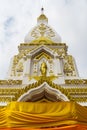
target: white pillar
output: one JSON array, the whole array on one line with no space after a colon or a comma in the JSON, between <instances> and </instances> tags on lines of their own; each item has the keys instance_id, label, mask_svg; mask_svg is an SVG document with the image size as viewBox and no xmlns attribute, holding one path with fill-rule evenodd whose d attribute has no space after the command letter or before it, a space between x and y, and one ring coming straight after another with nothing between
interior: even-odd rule
<instances>
[{"instance_id":1,"label":"white pillar","mask_svg":"<svg viewBox=\"0 0 87 130\"><path fill-rule=\"evenodd\" d=\"M31 67L30 69L31 60L30 57L28 57L24 58L25 62L24 60L24 65L23 78L23 84L30 82L29 81L30 71Z\"/></svg>"},{"instance_id":2,"label":"white pillar","mask_svg":"<svg viewBox=\"0 0 87 130\"><path fill-rule=\"evenodd\" d=\"M11 60L9 68L7 75L7 78L5 79L11 79L15 76L13 75L12 74L12 70L14 57L11 59Z\"/></svg>"},{"instance_id":3,"label":"white pillar","mask_svg":"<svg viewBox=\"0 0 87 130\"><path fill-rule=\"evenodd\" d=\"M54 62L54 74L57 76L61 74L62 73L60 65L60 61L58 57L55 57Z\"/></svg>"}]
</instances>

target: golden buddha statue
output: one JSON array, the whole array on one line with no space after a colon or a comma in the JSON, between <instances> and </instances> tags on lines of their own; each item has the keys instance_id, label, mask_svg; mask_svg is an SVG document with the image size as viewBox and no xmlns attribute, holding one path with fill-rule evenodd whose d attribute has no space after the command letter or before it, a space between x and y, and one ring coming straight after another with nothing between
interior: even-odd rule
<instances>
[{"instance_id":1,"label":"golden buddha statue","mask_svg":"<svg viewBox=\"0 0 87 130\"><path fill-rule=\"evenodd\" d=\"M41 64L40 70L42 75L42 76L46 76L47 72L47 66L46 62L43 61Z\"/></svg>"}]
</instances>

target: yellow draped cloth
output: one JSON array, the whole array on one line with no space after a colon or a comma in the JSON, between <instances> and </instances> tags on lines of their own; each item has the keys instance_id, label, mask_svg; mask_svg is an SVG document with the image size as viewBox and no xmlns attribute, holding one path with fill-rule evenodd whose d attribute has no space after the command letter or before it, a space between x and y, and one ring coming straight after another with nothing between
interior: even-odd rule
<instances>
[{"instance_id":1,"label":"yellow draped cloth","mask_svg":"<svg viewBox=\"0 0 87 130\"><path fill-rule=\"evenodd\" d=\"M74 102L52 102L54 103L49 102L45 103L45 102L40 103L38 102L12 102L6 107L1 109L0 112L0 128L34 128L45 128L50 127L67 126L79 124L87 125L87 108L83 107L78 104Z\"/></svg>"}]
</instances>

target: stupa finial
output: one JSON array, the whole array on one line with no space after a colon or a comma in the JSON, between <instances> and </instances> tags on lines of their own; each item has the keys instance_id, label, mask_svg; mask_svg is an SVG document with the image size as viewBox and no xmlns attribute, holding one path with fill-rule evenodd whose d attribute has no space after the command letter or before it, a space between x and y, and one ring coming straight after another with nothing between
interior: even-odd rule
<instances>
[{"instance_id":1,"label":"stupa finial","mask_svg":"<svg viewBox=\"0 0 87 130\"><path fill-rule=\"evenodd\" d=\"M41 13L44 14L44 8L42 7L41 9Z\"/></svg>"},{"instance_id":2,"label":"stupa finial","mask_svg":"<svg viewBox=\"0 0 87 130\"><path fill-rule=\"evenodd\" d=\"M44 9L42 5L41 12L40 16L37 18L38 23L48 23L48 19L45 15L44 13Z\"/></svg>"}]
</instances>

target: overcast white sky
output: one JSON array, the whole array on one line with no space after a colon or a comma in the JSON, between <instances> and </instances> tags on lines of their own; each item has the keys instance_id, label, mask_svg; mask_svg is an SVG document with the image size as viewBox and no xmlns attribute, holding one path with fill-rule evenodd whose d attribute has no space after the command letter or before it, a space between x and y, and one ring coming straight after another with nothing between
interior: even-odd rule
<instances>
[{"instance_id":1,"label":"overcast white sky","mask_svg":"<svg viewBox=\"0 0 87 130\"><path fill-rule=\"evenodd\" d=\"M14 55L18 53L18 49L17 49L19 44L24 41L24 38L25 36L33 26L35 26L37 21L36 21L38 16L40 15L40 8L42 7L42 3L45 9L45 13L49 20L49 25L51 25L58 33L61 37L62 38L62 42L65 42L68 46L68 50L69 54L73 55L75 58L79 73L81 78L87 78L87 0L40 0L0 0L0 79L4 79L6 76L10 64L10 60Z\"/></svg>"}]
</instances>

